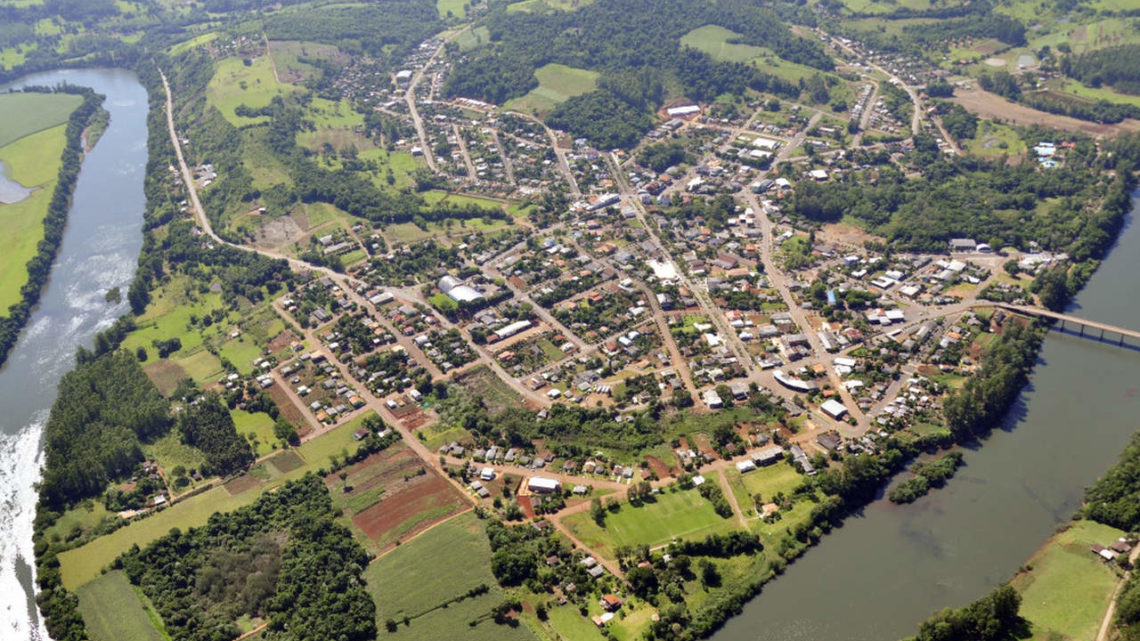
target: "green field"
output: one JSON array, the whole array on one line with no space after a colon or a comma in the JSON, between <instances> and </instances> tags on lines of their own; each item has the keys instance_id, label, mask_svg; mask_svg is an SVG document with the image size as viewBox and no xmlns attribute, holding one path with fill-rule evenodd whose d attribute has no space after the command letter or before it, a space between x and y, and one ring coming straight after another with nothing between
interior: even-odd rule
<instances>
[{"instance_id":1,"label":"green field","mask_svg":"<svg viewBox=\"0 0 1140 641\"><path fill-rule=\"evenodd\" d=\"M591 4L593 0L521 0L523 1L513 3L508 6L508 11L518 11L544 13L552 10L571 11L587 4Z\"/></svg>"},{"instance_id":2,"label":"green field","mask_svg":"<svg viewBox=\"0 0 1140 641\"><path fill-rule=\"evenodd\" d=\"M729 41L741 37L738 33L717 25L707 25L688 32L681 40L681 44L698 50L708 54L718 61L737 62L745 62L770 53L767 49L750 45L729 43Z\"/></svg>"},{"instance_id":3,"label":"green field","mask_svg":"<svg viewBox=\"0 0 1140 641\"><path fill-rule=\"evenodd\" d=\"M461 51L468 51L488 43L490 39L489 31L486 26L479 26L467 30L455 38L454 41L459 47Z\"/></svg>"},{"instance_id":4,"label":"green field","mask_svg":"<svg viewBox=\"0 0 1140 641\"><path fill-rule=\"evenodd\" d=\"M791 466L782 462L759 468L743 475L734 468L726 470L725 475L727 481L745 515L755 515L753 495L760 494L764 502L770 502L779 493L789 496L803 481L803 477Z\"/></svg>"},{"instance_id":5,"label":"green field","mask_svg":"<svg viewBox=\"0 0 1140 641\"><path fill-rule=\"evenodd\" d=\"M69 94L12 93L0 95L0 121L3 125L0 129L0 148L27 135L65 123L82 101L81 96Z\"/></svg>"},{"instance_id":6,"label":"green field","mask_svg":"<svg viewBox=\"0 0 1140 641\"><path fill-rule=\"evenodd\" d=\"M994 157L1002 155L1018 155L1026 152L1026 145L1021 139L1016 130L1006 125L983 119L979 124L978 130L974 139L966 141L966 147L971 154L987 157Z\"/></svg>"},{"instance_id":7,"label":"green field","mask_svg":"<svg viewBox=\"0 0 1140 641\"><path fill-rule=\"evenodd\" d=\"M437 0L437 7L441 17L446 17L453 16L458 18L462 18L466 17L467 0Z\"/></svg>"},{"instance_id":8,"label":"green field","mask_svg":"<svg viewBox=\"0 0 1140 641\"><path fill-rule=\"evenodd\" d=\"M699 538L715 533L724 533L732 530L736 521L725 519L716 514L710 502L705 499L695 489L686 491L667 491L655 496L655 500L638 507L623 502L619 512L607 512L604 528L597 526L588 513L572 514L564 520L565 524L590 547L610 557L617 546L646 544L652 546L667 543L676 538Z\"/></svg>"},{"instance_id":9,"label":"green field","mask_svg":"<svg viewBox=\"0 0 1140 641\"><path fill-rule=\"evenodd\" d=\"M47 213L60 168L60 157L66 142L65 125L57 126L28 135L0 148L0 159L6 176L26 187L37 187L35 191L22 201L10 204L0 204L0 215L5 223L5 232L0 238L0 297L0 310L6 311L8 307L20 300L20 289L27 280L26 263L37 253L37 245L43 237L43 220Z\"/></svg>"},{"instance_id":10,"label":"green field","mask_svg":"<svg viewBox=\"0 0 1140 641\"><path fill-rule=\"evenodd\" d=\"M596 72L557 64L548 64L535 70L534 74L540 85L523 96L507 103L505 108L532 114L544 114L558 104L572 97L593 91L596 87L597 80L600 74Z\"/></svg>"},{"instance_id":11,"label":"green field","mask_svg":"<svg viewBox=\"0 0 1140 641\"><path fill-rule=\"evenodd\" d=\"M395 633L381 633L386 637L407 641L463 638L478 641L510 641L535 639L525 625L513 628L485 621L474 627L469 627L468 622L484 615L502 599L502 593L490 571L490 547L482 525L473 513L469 512L442 523L370 564L364 575L368 590L376 602L378 627L382 630L388 618L402 622ZM482 583L492 589L479 597L439 607ZM402 623L404 617L409 617L408 626Z\"/></svg>"},{"instance_id":12,"label":"green field","mask_svg":"<svg viewBox=\"0 0 1140 641\"><path fill-rule=\"evenodd\" d=\"M248 435L252 434L257 445L254 451L256 457L261 457L274 451L274 445L278 440L273 433L274 421L269 415L262 412L250 413L239 409L231 410L237 433L248 440Z\"/></svg>"},{"instance_id":13,"label":"green field","mask_svg":"<svg viewBox=\"0 0 1140 641\"><path fill-rule=\"evenodd\" d=\"M130 584L122 571L113 571L87 583L76 590L79 600L79 610L83 617L91 641L161 641L165 638L155 627L161 624L161 619L153 607L145 606L135 588Z\"/></svg>"},{"instance_id":14,"label":"green field","mask_svg":"<svg viewBox=\"0 0 1140 641\"><path fill-rule=\"evenodd\" d=\"M1091 544L1109 545L1125 533L1119 530L1090 521L1077 521L1067 530L1052 537L1027 563L1032 569L1015 577L1012 584L1022 596L1021 615L1031 622L1034 639L1043 641L1055 639L1071 639L1075 641L1092 641L1096 635L1117 583L1117 575L1111 567L1090 551Z\"/></svg>"},{"instance_id":15,"label":"green field","mask_svg":"<svg viewBox=\"0 0 1140 641\"><path fill-rule=\"evenodd\" d=\"M254 123L264 122L267 117L249 118L237 116L234 110L241 104L254 108L267 106L274 96L283 96L296 90L294 86L278 83L274 76L271 59L265 56L260 56L247 67L240 58L228 58L217 63L215 73L207 87L207 99L210 105L218 109L227 120L236 126Z\"/></svg>"}]
</instances>

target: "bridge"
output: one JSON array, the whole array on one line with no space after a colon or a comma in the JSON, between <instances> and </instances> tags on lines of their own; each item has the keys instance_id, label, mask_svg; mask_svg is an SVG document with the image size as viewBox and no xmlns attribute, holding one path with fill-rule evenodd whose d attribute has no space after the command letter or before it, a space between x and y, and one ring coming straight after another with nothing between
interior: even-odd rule
<instances>
[{"instance_id":1,"label":"bridge","mask_svg":"<svg viewBox=\"0 0 1140 641\"><path fill-rule=\"evenodd\" d=\"M1065 330L1066 324L1076 326L1078 335L1104 340L1105 334L1116 335L1116 344L1123 346L1125 338L1129 338L1140 341L1140 332L1104 323L1084 319L1039 308L999 303L995 303L993 306L1011 313L1027 316L1055 320L1059 322L1061 331ZM1086 330L1093 331L1086 334ZM1099 335L1092 334L1099 331Z\"/></svg>"}]
</instances>

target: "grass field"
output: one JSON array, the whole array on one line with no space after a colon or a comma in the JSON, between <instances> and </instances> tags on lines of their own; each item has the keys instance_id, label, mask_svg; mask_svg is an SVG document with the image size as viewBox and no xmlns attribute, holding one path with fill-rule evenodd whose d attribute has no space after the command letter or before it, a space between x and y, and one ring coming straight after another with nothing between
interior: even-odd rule
<instances>
[{"instance_id":1,"label":"grass field","mask_svg":"<svg viewBox=\"0 0 1140 641\"><path fill-rule=\"evenodd\" d=\"M252 413L236 409L231 411L237 433L248 440L249 434L254 436L251 445L256 441L255 456L259 457L270 453L274 450L273 445L278 441L273 432L274 422L269 415L262 412Z\"/></svg>"},{"instance_id":2,"label":"grass field","mask_svg":"<svg viewBox=\"0 0 1140 641\"><path fill-rule=\"evenodd\" d=\"M1090 521L1077 521L1067 530L1052 537L1028 562L1032 569L1015 577L1012 584L1022 596L1021 615L1031 622L1034 640L1069 639L1076 641L1091 641L1095 638L1117 582L1117 575L1108 565L1090 551L1091 544L1108 545L1123 535L1122 531Z\"/></svg>"},{"instance_id":3,"label":"grass field","mask_svg":"<svg viewBox=\"0 0 1140 641\"><path fill-rule=\"evenodd\" d=\"M330 457L356 445L352 435L365 416L361 416L303 444L295 450L305 463L283 474L268 474L268 480L256 491L248 491L233 495L220 485L202 493L178 502L151 516L136 521L108 535L96 539L78 548L60 554L62 580L66 588L73 589L96 577L103 568L133 545L143 546L165 534L175 526L183 529L203 525L213 512L229 512L254 502L262 492L302 476L306 473L327 466Z\"/></svg>"},{"instance_id":4,"label":"grass field","mask_svg":"<svg viewBox=\"0 0 1140 641\"><path fill-rule=\"evenodd\" d=\"M729 43L728 41L740 37L738 33L717 25L707 25L691 31L681 38L681 44L688 46L708 54L718 61L737 62L745 62L769 53L767 49L750 45Z\"/></svg>"},{"instance_id":5,"label":"grass field","mask_svg":"<svg viewBox=\"0 0 1140 641\"><path fill-rule=\"evenodd\" d=\"M595 90L598 76L597 72L555 64L548 64L535 70L534 74L540 85L523 96L507 103L506 108L537 115L546 113L558 104L568 99Z\"/></svg>"},{"instance_id":6,"label":"grass field","mask_svg":"<svg viewBox=\"0 0 1140 641\"><path fill-rule=\"evenodd\" d=\"M218 109L228 121L237 126L265 121L267 117L248 118L237 116L234 111L238 106L243 104L255 109L268 105L274 96L285 95L295 90L294 86L277 83L274 77L271 59L264 55L254 60L247 67L240 58L228 58L217 63L216 70L207 87L207 99L210 105Z\"/></svg>"},{"instance_id":7,"label":"grass field","mask_svg":"<svg viewBox=\"0 0 1140 641\"><path fill-rule=\"evenodd\" d=\"M534 638L526 626L512 628L485 621L472 628L467 622L484 615L503 597L490 570L490 548L481 522L470 512L444 522L372 563L365 572L367 588L377 605L377 625L383 630L386 619L400 621L409 616L409 625L401 624L396 632L384 636L404 641L468 638L477 641L519 641ZM487 594L440 608L443 603L459 596L481 584L492 588Z\"/></svg>"},{"instance_id":8,"label":"grass field","mask_svg":"<svg viewBox=\"0 0 1140 641\"><path fill-rule=\"evenodd\" d=\"M460 18L466 17L467 0L437 0L437 7L441 17L447 17L452 16Z\"/></svg>"},{"instance_id":9,"label":"grass field","mask_svg":"<svg viewBox=\"0 0 1140 641\"><path fill-rule=\"evenodd\" d=\"M0 148L27 135L66 123L71 114L83 100L80 96L68 94L18 93L0 95L0 122L4 123L0 130Z\"/></svg>"},{"instance_id":10,"label":"grass field","mask_svg":"<svg viewBox=\"0 0 1140 641\"><path fill-rule=\"evenodd\" d=\"M597 526L588 513L573 514L564 520L565 524L590 547L610 557L617 546L646 544L652 546L667 543L675 538L699 538L714 533L723 533L733 530L735 521L718 516L710 503L695 490L684 491L668 491L655 496L656 500L636 508L625 502L617 513L607 512L604 528Z\"/></svg>"},{"instance_id":11,"label":"grass field","mask_svg":"<svg viewBox=\"0 0 1140 641\"><path fill-rule=\"evenodd\" d=\"M26 187L38 187L26 198L13 204L0 204L0 215L5 223L5 232L0 239L0 310L6 310L20 299L20 289L27 280L26 263L36 253L38 243L43 237L43 224L60 169L60 157L66 141L64 124L57 126L28 135L0 148L0 161L7 176Z\"/></svg>"},{"instance_id":12,"label":"grass field","mask_svg":"<svg viewBox=\"0 0 1140 641\"><path fill-rule=\"evenodd\" d=\"M456 37L454 41L459 47L461 51L469 51L485 44L489 43L490 39L489 31L486 26L479 26L468 30Z\"/></svg>"},{"instance_id":13,"label":"grass field","mask_svg":"<svg viewBox=\"0 0 1140 641\"><path fill-rule=\"evenodd\" d=\"M162 641L164 637L155 626L162 624L158 614L152 607L145 606L139 595L121 571L114 571L93 580L76 590L79 600L79 610L83 617L91 641Z\"/></svg>"},{"instance_id":14,"label":"grass field","mask_svg":"<svg viewBox=\"0 0 1140 641\"><path fill-rule=\"evenodd\" d=\"M545 12L552 10L571 11L587 4L591 4L593 0L521 0L523 1L513 3L508 6L508 11L540 12Z\"/></svg>"},{"instance_id":15,"label":"grass field","mask_svg":"<svg viewBox=\"0 0 1140 641\"><path fill-rule=\"evenodd\" d=\"M988 120L982 120L979 124L978 131L974 139L965 142L969 153L985 157L993 157L1003 155L1017 155L1026 152L1026 146L1013 128Z\"/></svg>"},{"instance_id":16,"label":"grass field","mask_svg":"<svg viewBox=\"0 0 1140 641\"><path fill-rule=\"evenodd\" d=\"M762 467L743 475L735 469L726 470L725 477L745 516L755 516L753 495L760 494L764 502L770 502L779 492L789 496L803 482L803 477L792 467L782 463Z\"/></svg>"}]
</instances>

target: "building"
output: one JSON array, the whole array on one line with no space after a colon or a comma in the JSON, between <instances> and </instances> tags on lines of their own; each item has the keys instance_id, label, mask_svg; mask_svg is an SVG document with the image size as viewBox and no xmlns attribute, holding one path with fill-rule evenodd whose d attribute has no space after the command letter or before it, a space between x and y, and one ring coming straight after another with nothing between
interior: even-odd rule
<instances>
[{"instance_id":1,"label":"building","mask_svg":"<svg viewBox=\"0 0 1140 641\"><path fill-rule=\"evenodd\" d=\"M752 460L746 459L736 463L735 466L740 473L746 473L755 470L757 466Z\"/></svg>"},{"instance_id":2,"label":"building","mask_svg":"<svg viewBox=\"0 0 1140 641\"><path fill-rule=\"evenodd\" d=\"M751 457L753 462L756 466L767 466L778 462L783 458L784 450L779 446L770 446L754 452Z\"/></svg>"},{"instance_id":3,"label":"building","mask_svg":"<svg viewBox=\"0 0 1140 641\"><path fill-rule=\"evenodd\" d=\"M702 398L706 405L711 409L721 409L723 406L723 401L717 393L715 389L709 389L702 394Z\"/></svg>"},{"instance_id":4,"label":"building","mask_svg":"<svg viewBox=\"0 0 1140 641\"><path fill-rule=\"evenodd\" d=\"M483 295L470 286L463 284L453 276L447 275L440 278L437 284L438 289L457 302L473 302L482 299Z\"/></svg>"},{"instance_id":5,"label":"building","mask_svg":"<svg viewBox=\"0 0 1140 641\"><path fill-rule=\"evenodd\" d=\"M848 410L843 404L833 399L830 399L821 404L820 409L833 419L841 420Z\"/></svg>"},{"instance_id":6,"label":"building","mask_svg":"<svg viewBox=\"0 0 1140 641\"><path fill-rule=\"evenodd\" d=\"M493 341L501 340L512 336L531 327L532 323L528 320L522 320L506 325L492 333Z\"/></svg>"},{"instance_id":7,"label":"building","mask_svg":"<svg viewBox=\"0 0 1140 641\"><path fill-rule=\"evenodd\" d=\"M527 484L527 489L534 493L551 493L559 491L560 487L559 480L541 477L529 477Z\"/></svg>"},{"instance_id":8,"label":"building","mask_svg":"<svg viewBox=\"0 0 1140 641\"><path fill-rule=\"evenodd\" d=\"M973 239L961 238L950 239L949 243L951 251L956 252L966 252L971 253L975 251L977 247L977 242Z\"/></svg>"},{"instance_id":9,"label":"building","mask_svg":"<svg viewBox=\"0 0 1140 641\"><path fill-rule=\"evenodd\" d=\"M397 72L395 77L398 86L405 87L409 85L411 81L413 76L413 71L404 69Z\"/></svg>"},{"instance_id":10,"label":"building","mask_svg":"<svg viewBox=\"0 0 1140 641\"><path fill-rule=\"evenodd\" d=\"M673 118L683 118L693 116L700 113L700 107L697 105L685 105L671 108L666 110L667 115Z\"/></svg>"}]
</instances>

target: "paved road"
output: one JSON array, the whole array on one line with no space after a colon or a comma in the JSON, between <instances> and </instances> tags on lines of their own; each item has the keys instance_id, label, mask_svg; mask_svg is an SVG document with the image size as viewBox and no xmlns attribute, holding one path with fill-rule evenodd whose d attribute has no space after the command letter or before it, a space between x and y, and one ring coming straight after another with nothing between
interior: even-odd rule
<instances>
[{"instance_id":1,"label":"paved road","mask_svg":"<svg viewBox=\"0 0 1140 641\"><path fill-rule=\"evenodd\" d=\"M559 147L557 135L542 121L528 114L514 111L505 111L502 113L508 113L529 120L538 124L543 128L550 140L551 145L557 157L560 169L570 189L571 194L574 198L578 198L582 195L567 158L565 151Z\"/></svg>"}]
</instances>

